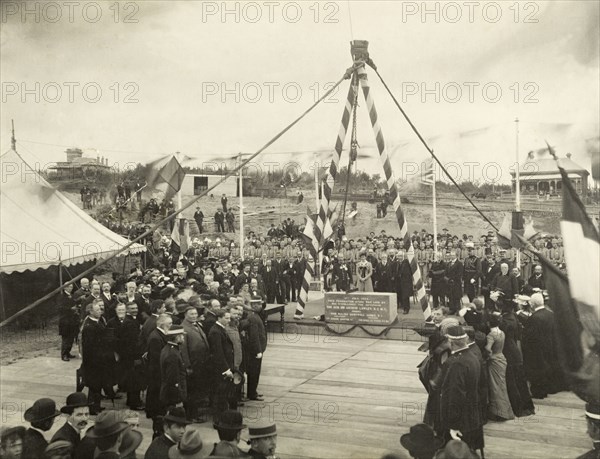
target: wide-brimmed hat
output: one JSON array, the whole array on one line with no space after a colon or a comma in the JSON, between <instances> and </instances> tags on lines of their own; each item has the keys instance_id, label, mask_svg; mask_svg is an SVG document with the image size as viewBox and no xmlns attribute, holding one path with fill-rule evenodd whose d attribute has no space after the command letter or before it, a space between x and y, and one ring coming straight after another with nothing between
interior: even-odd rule
<instances>
[{"instance_id":1,"label":"wide-brimmed hat","mask_svg":"<svg viewBox=\"0 0 600 459\"><path fill-rule=\"evenodd\" d=\"M119 448L119 455L124 458L136 450L140 445L143 439L143 435L138 430L129 429L125 431L121 444Z\"/></svg>"},{"instance_id":2,"label":"wide-brimmed hat","mask_svg":"<svg viewBox=\"0 0 600 459\"><path fill-rule=\"evenodd\" d=\"M202 452L203 443L199 431L195 429L191 429L184 432L179 444L173 446L169 449L168 456L169 459L199 459L203 457Z\"/></svg>"},{"instance_id":3,"label":"wide-brimmed hat","mask_svg":"<svg viewBox=\"0 0 600 459\"><path fill-rule=\"evenodd\" d=\"M428 336L428 341L423 343L417 350L424 352L428 351L432 351L435 349L446 340L446 337L440 333L434 333Z\"/></svg>"},{"instance_id":4,"label":"wide-brimmed hat","mask_svg":"<svg viewBox=\"0 0 600 459\"><path fill-rule=\"evenodd\" d=\"M184 408L179 407L175 407L170 410L163 418L164 421L169 421L178 424L183 425L187 425L193 423L186 418L186 414Z\"/></svg>"},{"instance_id":5,"label":"wide-brimmed hat","mask_svg":"<svg viewBox=\"0 0 600 459\"><path fill-rule=\"evenodd\" d=\"M42 398L35 401L33 405L25 411L24 415L24 419L29 422L40 422L60 415L60 411L56 410L56 404L52 399L48 398Z\"/></svg>"},{"instance_id":6,"label":"wide-brimmed hat","mask_svg":"<svg viewBox=\"0 0 600 459\"><path fill-rule=\"evenodd\" d=\"M88 407L92 405L92 404L88 402L87 396L81 392L75 392L67 396L66 402L65 406L61 407L60 412L67 414L72 414L74 409L82 407Z\"/></svg>"},{"instance_id":7,"label":"wide-brimmed hat","mask_svg":"<svg viewBox=\"0 0 600 459\"><path fill-rule=\"evenodd\" d=\"M115 435L129 428L131 426L126 422L125 422L117 410L108 410L100 413L97 417L94 426L87 431L86 436L93 438L103 438Z\"/></svg>"},{"instance_id":8,"label":"wide-brimmed hat","mask_svg":"<svg viewBox=\"0 0 600 459\"><path fill-rule=\"evenodd\" d=\"M214 429L229 430L241 430L247 427L243 422L243 417L241 413L235 410L225 410L218 419L213 425Z\"/></svg>"},{"instance_id":9,"label":"wide-brimmed hat","mask_svg":"<svg viewBox=\"0 0 600 459\"><path fill-rule=\"evenodd\" d=\"M409 433L405 434L400 437L400 444L413 455L414 452L418 456L420 456L422 452L429 452L431 453L437 451L443 444L443 439L435 437L432 429L425 424L421 423L410 427Z\"/></svg>"},{"instance_id":10,"label":"wide-brimmed hat","mask_svg":"<svg viewBox=\"0 0 600 459\"><path fill-rule=\"evenodd\" d=\"M441 450L435 455L435 459L477 459L480 457L469 448L468 444L460 440L450 440L446 445L443 450Z\"/></svg>"},{"instance_id":11,"label":"wide-brimmed hat","mask_svg":"<svg viewBox=\"0 0 600 459\"><path fill-rule=\"evenodd\" d=\"M265 423L261 424L257 424L249 427L249 434L248 438L249 440L269 437L277 435L276 427L276 423Z\"/></svg>"}]
</instances>

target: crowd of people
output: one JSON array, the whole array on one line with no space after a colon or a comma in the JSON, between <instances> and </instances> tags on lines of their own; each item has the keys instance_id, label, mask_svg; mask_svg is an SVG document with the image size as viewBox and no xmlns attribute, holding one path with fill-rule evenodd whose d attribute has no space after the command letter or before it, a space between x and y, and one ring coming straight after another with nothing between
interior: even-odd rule
<instances>
[{"instance_id":1,"label":"crowd of people","mask_svg":"<svg viewBox=\"0 0 600 459\"><path fill-rule=\"evenodd\" d=\"M4 459L138 459L198 459L206 457L222 458L239 457L261 459L276 459L277 429L273 422L259 422L250 426L244 425L242 414L235 410L225 410L213 424L219 439L208 456L203 450L205 444L200 433L181 407L170 408L162 418L162 433L153 440L145 452L138 451L144 436L139 430L140 420L138 412L130 410L106 410L96 416L94 422L90 424L90 405L86 396L80 392L74 392L67 396L65 403L58 411L55 400L48 398L37 399L24 414L24 420L29 423L29 427L22 426L2 427L0 431L0 456ZM66 420L50 439L47 435L60 415ZM247 427L247 439L243 443L241 433Z\"/></svg>"},{"instance_id":2,"label":"crowd of people","mask_svg":"<svg viewBox=\"0 0 600 459\"><path fill-rule=\"evenodd\" d=\"M484 457L484 441L483 426L489 422L500 422L535 414L533 399L541 399L567 389L564 375L559 363L559 350L553 313L546 304L542 292L535 292L530 296L518 295L514 298L507 298L501 295L492 295L492 302L487 306L481 298L475 298L472 302L461 305L461 309L452 314L446 306L433 310L434 325L425 331L429 340L420 348L429 352L419 367L419 378L429 394L422 423L412 427L409 433L403 436L402 443L412 457L424 459L436 457L436 451L455 440L460 440L469 447L461 457L478 458L477 451ZM589 433L594 442L594 450L582 457L598 458L600 453L600 405L589 402L586 406Z\"/></svg>"}]
</instances>

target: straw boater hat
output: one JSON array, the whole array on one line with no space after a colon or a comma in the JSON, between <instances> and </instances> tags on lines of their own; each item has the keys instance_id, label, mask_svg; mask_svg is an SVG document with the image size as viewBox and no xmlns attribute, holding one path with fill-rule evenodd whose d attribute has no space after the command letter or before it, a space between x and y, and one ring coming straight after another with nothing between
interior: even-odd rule
<instances>
[{"instance_id":1,"label":"straw boater hat","mask_svg":"<svg viewBox=\"0 0 600 459\"><path fill-rule=\"evenodd\" d=\"M60 411L56 410L56 406L55 402L51 399L47 398L42 398L35 401L31 407L25 411L24 416L25 420L31 423L36 422L40 422L49 419L53 418L60 415Z\"/></svg>"},{"instance_id":2,"label":"straw boater hat","mask_svg":"<svg viewBox=\"0 0 600 459\"><path fill-rule=\"evenodd\" d=\"M449 327L447 331L446 337L451 340L463 339L467 338L467 334L466 333L461 325L456 325Z\"/></svg>"},{"instance_id":3,"label":"straw boater hat","mask_svg":"<svg viewBox=\"0 0 600 459\"><path fill-rule=\"evenodd\" d=\"M600 423L600 403L586 403L585 409L585 413L586 417L595 421L597 422L595 423Z\"/></svg>"},{"instance_id":4,"label":"straw boater hat","mask_svg":"<svg viewBox=\"0 0 600 459\"><path fill-rule=\"evenodd\" d=\"M254 439L265 438L275 436L277 435L276 427L275 423L264 423L262 424L258 424L249 427L248 443L249 442Z\"/></svg>"},{"instance_id":5,"label":"straw boater hat","mask_svg":"<svg viewBox=\"0 0 600 459\"><path fill-rule=\"evenodd\" d=\"M183 326L179 325L172 325L172 326L166 334L168 336L185 335L185 330L184 332Z\"/></svg>"}]
</instances>

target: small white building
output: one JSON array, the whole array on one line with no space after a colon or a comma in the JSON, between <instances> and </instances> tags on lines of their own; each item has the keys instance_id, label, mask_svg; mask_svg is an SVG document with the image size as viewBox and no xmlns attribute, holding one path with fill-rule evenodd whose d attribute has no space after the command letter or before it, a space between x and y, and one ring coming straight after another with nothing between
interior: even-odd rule
<instances>
[{"instance_id":1,"label":"small white building","mask_svg":"<svg viewBox=\"0 0 600 459\"><path fill-rule=\"evenodd\" d=\"M223 177L222 175L190 174L186 174L183 181L181 190L184 196L197 196L201 194L209 188L218 183ZM224 194L229 197L238 197L238 176L227 177L226 180L211 191L210 191L208 195L220 196Z\"/></svg>"}]
</instances>

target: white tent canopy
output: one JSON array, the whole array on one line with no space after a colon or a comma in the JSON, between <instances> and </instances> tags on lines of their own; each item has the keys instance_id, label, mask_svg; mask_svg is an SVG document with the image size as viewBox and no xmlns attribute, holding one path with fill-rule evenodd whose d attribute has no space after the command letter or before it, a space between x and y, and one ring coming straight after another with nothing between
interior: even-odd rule
<instances>
[{"instance_id":1,"label":"white tent canopy","mask_svg":"<svg viewBox=\"0 0 600 459\"><path fill-rule=\"evenodd\" d=\"M0 272L8 273L29 271L61 264L68 266L95 259L105 259L119 252L129 241L113 232L96 221L38 174L13 149L0 156L1 177L0 182ZM135 244L119 255L145 251L145 247L139 244Z\"/></svg>"}]
</instances>

